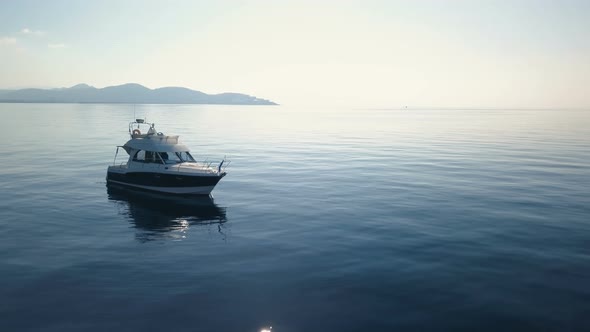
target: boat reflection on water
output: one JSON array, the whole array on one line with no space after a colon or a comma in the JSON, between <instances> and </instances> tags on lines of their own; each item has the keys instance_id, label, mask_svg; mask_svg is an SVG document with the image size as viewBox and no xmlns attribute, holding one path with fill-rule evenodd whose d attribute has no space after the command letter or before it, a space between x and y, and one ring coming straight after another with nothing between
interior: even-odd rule
<instances>
[{"instance_id":1,"label":"boat reflection on water","mask_svg":"<svg viewBox=\"0 0 590 332\"><path fill-rule=\"evenodd\" d=\"M108 200L117 204L120 214L128 218L138 230L137 239L142 242L162 239L181 240L185 238L190 227L195 226L207 227L209 231L213 228L222 235L224 241L226 237L224 225L227 221L225 208L217 206L211 196L173 196L165 194L140 191L114 185L107 185Z\"/></svg>"}]
</instances>

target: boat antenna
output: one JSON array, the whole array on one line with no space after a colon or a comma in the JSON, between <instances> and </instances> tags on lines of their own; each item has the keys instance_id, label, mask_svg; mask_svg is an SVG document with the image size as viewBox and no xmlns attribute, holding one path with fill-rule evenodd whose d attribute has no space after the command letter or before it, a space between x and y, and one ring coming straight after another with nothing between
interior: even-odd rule
<instances>
[{"instance_id":1,"label":"boat antenna","mask_svg":"<svg viewBox=\"0 0 590 332\"><path fill-rule=\"evenodd\" d=\"M134 115L133 119L135 122L136 116L136 111L135 104L133 104Z\"/></svg>"}]
</instances>

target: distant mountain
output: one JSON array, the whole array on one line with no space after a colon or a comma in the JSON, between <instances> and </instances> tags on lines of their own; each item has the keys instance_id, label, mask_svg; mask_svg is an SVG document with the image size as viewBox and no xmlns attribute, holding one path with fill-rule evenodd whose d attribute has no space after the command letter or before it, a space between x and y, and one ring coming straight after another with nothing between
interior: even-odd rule
<instances>
[{"instance_id":1,"label":"distant mountain","mask_svg":"<svg viewBox=\"0 0 590 332\"><path fill-rule=\"evenodd\" d=\"M151 89L135 83L130 83L117 86L111 86L100 89L84 84L78 84L69 88L51 89L31 89L9 90L0 90L0 103L125 103L162 104L218 104L241 105L278 105L272 101L238 93L224 93L212 95L182 87L167 87L155 89Z\"/></svg>"}]
</instances>

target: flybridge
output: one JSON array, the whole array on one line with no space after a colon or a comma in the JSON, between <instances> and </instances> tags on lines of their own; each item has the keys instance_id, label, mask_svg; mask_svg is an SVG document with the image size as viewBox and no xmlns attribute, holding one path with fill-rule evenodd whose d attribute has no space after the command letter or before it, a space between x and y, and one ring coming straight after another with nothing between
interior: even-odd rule
<instances>
[{"instance_id":1,"label":"flybridge","mask_svg":"<svg viewBox=\"0 0 590 332\"><path fill-rule=\"evenodd\" d=\"M147 143L150 144L178 144L179 135L172 136L163 134L162 132L158 132L155 128L155 124L146 122L144 119L136 119L135 121L129 123L129 134L132 140L135 139L144 139L149 140L153 143Z\"/></svg>"},{"instance_id":2,"label":"flybridge","mask_svg":"<svg viewBox=\"0 0 590 332\"><path fill-rule=\"evenodd\" d=\"M129 123L129 133L132 139L133 138L147 137L147 135L153 135L158 133L155 129L155 124L146 122L144 119L137 119L134 121Z\"/></svg>"}]
</instances>

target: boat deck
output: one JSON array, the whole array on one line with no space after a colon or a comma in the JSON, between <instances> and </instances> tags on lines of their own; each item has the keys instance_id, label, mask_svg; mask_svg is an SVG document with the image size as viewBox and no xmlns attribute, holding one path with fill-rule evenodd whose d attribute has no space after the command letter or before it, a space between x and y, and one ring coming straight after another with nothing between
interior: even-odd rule
<instances>
[{"instance_id":1,"label":"boat deck","mask_svg":"<svg viewBox=\"0 0 590 332\"><path fill-rule=\"evenodd\" d=\"M206 164L202 163L191 163L169 164L144 163L140 162L134 162L131 168L127 163L123 163L116 165L109 166L109 169L122 171L125 170L150 171L163 172L171 172L194 173L198 173L216 175L220 173L215 169Z\"/></svg>"}]
</instances>

